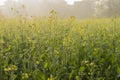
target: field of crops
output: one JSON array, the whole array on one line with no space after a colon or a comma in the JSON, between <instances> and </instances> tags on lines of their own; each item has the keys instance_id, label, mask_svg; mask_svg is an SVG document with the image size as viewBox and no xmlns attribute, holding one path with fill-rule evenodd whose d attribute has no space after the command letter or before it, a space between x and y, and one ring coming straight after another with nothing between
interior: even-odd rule
<instances>
[{"instance_id":1,"label":"field of crops","mask_svg":"<svg viewBox=\"0 0 120 80\"><path fill-rule=\"evenodd\" d=\"M5 19L0 18L0 80L120 80L120 59L119 61L120 55L120 19L118 18L104 19L90 19L82 20L76 19L72 17L66 19L58 18L55 16L51 16L48 18L35 18L27 19L23 18Z\"/></svg>"}]
</instances>

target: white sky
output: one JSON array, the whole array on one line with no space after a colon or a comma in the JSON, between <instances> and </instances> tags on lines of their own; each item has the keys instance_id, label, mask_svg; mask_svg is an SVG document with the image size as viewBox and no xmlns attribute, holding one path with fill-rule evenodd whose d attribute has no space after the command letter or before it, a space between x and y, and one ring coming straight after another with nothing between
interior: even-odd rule
<instances>
[{"instance_id":1,"label":"white sky","mask_svg":"<svg viewBox=\"0 0 120 80\"><path fill-rule=\"evenodd\" d=\"M80 0L65 0L69 5L73 5L75 1L82 1ZM0 5L4 5L4 2L7 0L0 0Z\"/></svg>"},{"instance_id":2,"label":"white sky","mask_svg":"<svg viewBox=\"0 0 120 80\"><path fill-rule=\"evenodd\" d=\"M3 5L5 0L0 0L0 5Z\"/></svg>"},{"instance_id":3,"label":"white sky","mask_svg":"<svg viewBox=\"0 0 120 80\"><path fill-rule=\"evenodd\" d=\"M67 1L68 4L73 5L75 1L82 1L80 0L64 0Z\"/></svg>"}]
</instances>

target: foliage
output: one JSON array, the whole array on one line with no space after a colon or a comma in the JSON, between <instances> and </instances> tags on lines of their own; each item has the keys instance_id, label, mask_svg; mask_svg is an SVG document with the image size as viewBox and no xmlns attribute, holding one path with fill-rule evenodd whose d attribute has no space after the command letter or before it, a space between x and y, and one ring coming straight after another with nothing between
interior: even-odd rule
<instances>
[{"instance_id":1,"label":"foliage","mask_svg":"<svg viewBox=\"0 0 120 80\"><path fill-rule=\"evenodd\" d=\"M120 59L119 61L120 53L120 19L96 19L90 20L92 19L84 20L79 20L74 17L73 16L67 19L61 19L57 17L56 16L54 11L52 11L53 16L52 14L49 18L38 18L24 19L20 18L8 19L1 19L0 24L0 80L119 80L120 78Z\"/></svg>"}]
</instances>

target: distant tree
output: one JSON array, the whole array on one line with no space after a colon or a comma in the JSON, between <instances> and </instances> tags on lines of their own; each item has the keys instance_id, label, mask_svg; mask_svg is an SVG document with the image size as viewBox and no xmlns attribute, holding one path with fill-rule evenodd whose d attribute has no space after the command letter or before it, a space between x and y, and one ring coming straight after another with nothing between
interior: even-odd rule
<instances>
[{"instance_id":1,"label":"distant tree","mask_svg":"<svg viewBox=\"0 0 120 80\"><path fill-rule=\"evenodd\" d=\"M98 14L101 10L101 16L104 17L109 17L116 16L120 16L120 0L98 0L99 2L99 7Z\"/></svg>"},{"instance_id":2,"label":"distant tree","mask_svg":"<svg viewBox=\"0 0 120 80\"><path fill-rule=\"evenodd\" d=\"M94 5L94 1L92 0L83 0L80 2L75 2L74 7L73 5L74 15L75 15L80 18L89 18L93 17L95 12Z\"/></svg>"}]
</instances>

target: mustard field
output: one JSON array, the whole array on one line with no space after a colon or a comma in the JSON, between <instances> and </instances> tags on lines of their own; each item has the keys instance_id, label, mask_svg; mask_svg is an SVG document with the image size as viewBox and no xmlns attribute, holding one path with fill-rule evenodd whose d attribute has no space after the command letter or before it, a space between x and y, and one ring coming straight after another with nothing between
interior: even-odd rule
<instances>
[{"instance_id":1,"label":"mustard field","mask_svg":"<svg viewBox=\"0 0 120 80\"><path fill-rule=\"evenodd\" d=\"M28 19L20 17L21 18L0 18L0 80L120 80L120 19L118 18L113 18L107 19L103 18L99 19L87 19L81 20L77 19L74 17L66 18L66 19L55 17L57 16L49 16L51 17L37 18L33 17L33 18Z\"/></svg>"}]
</instances>

